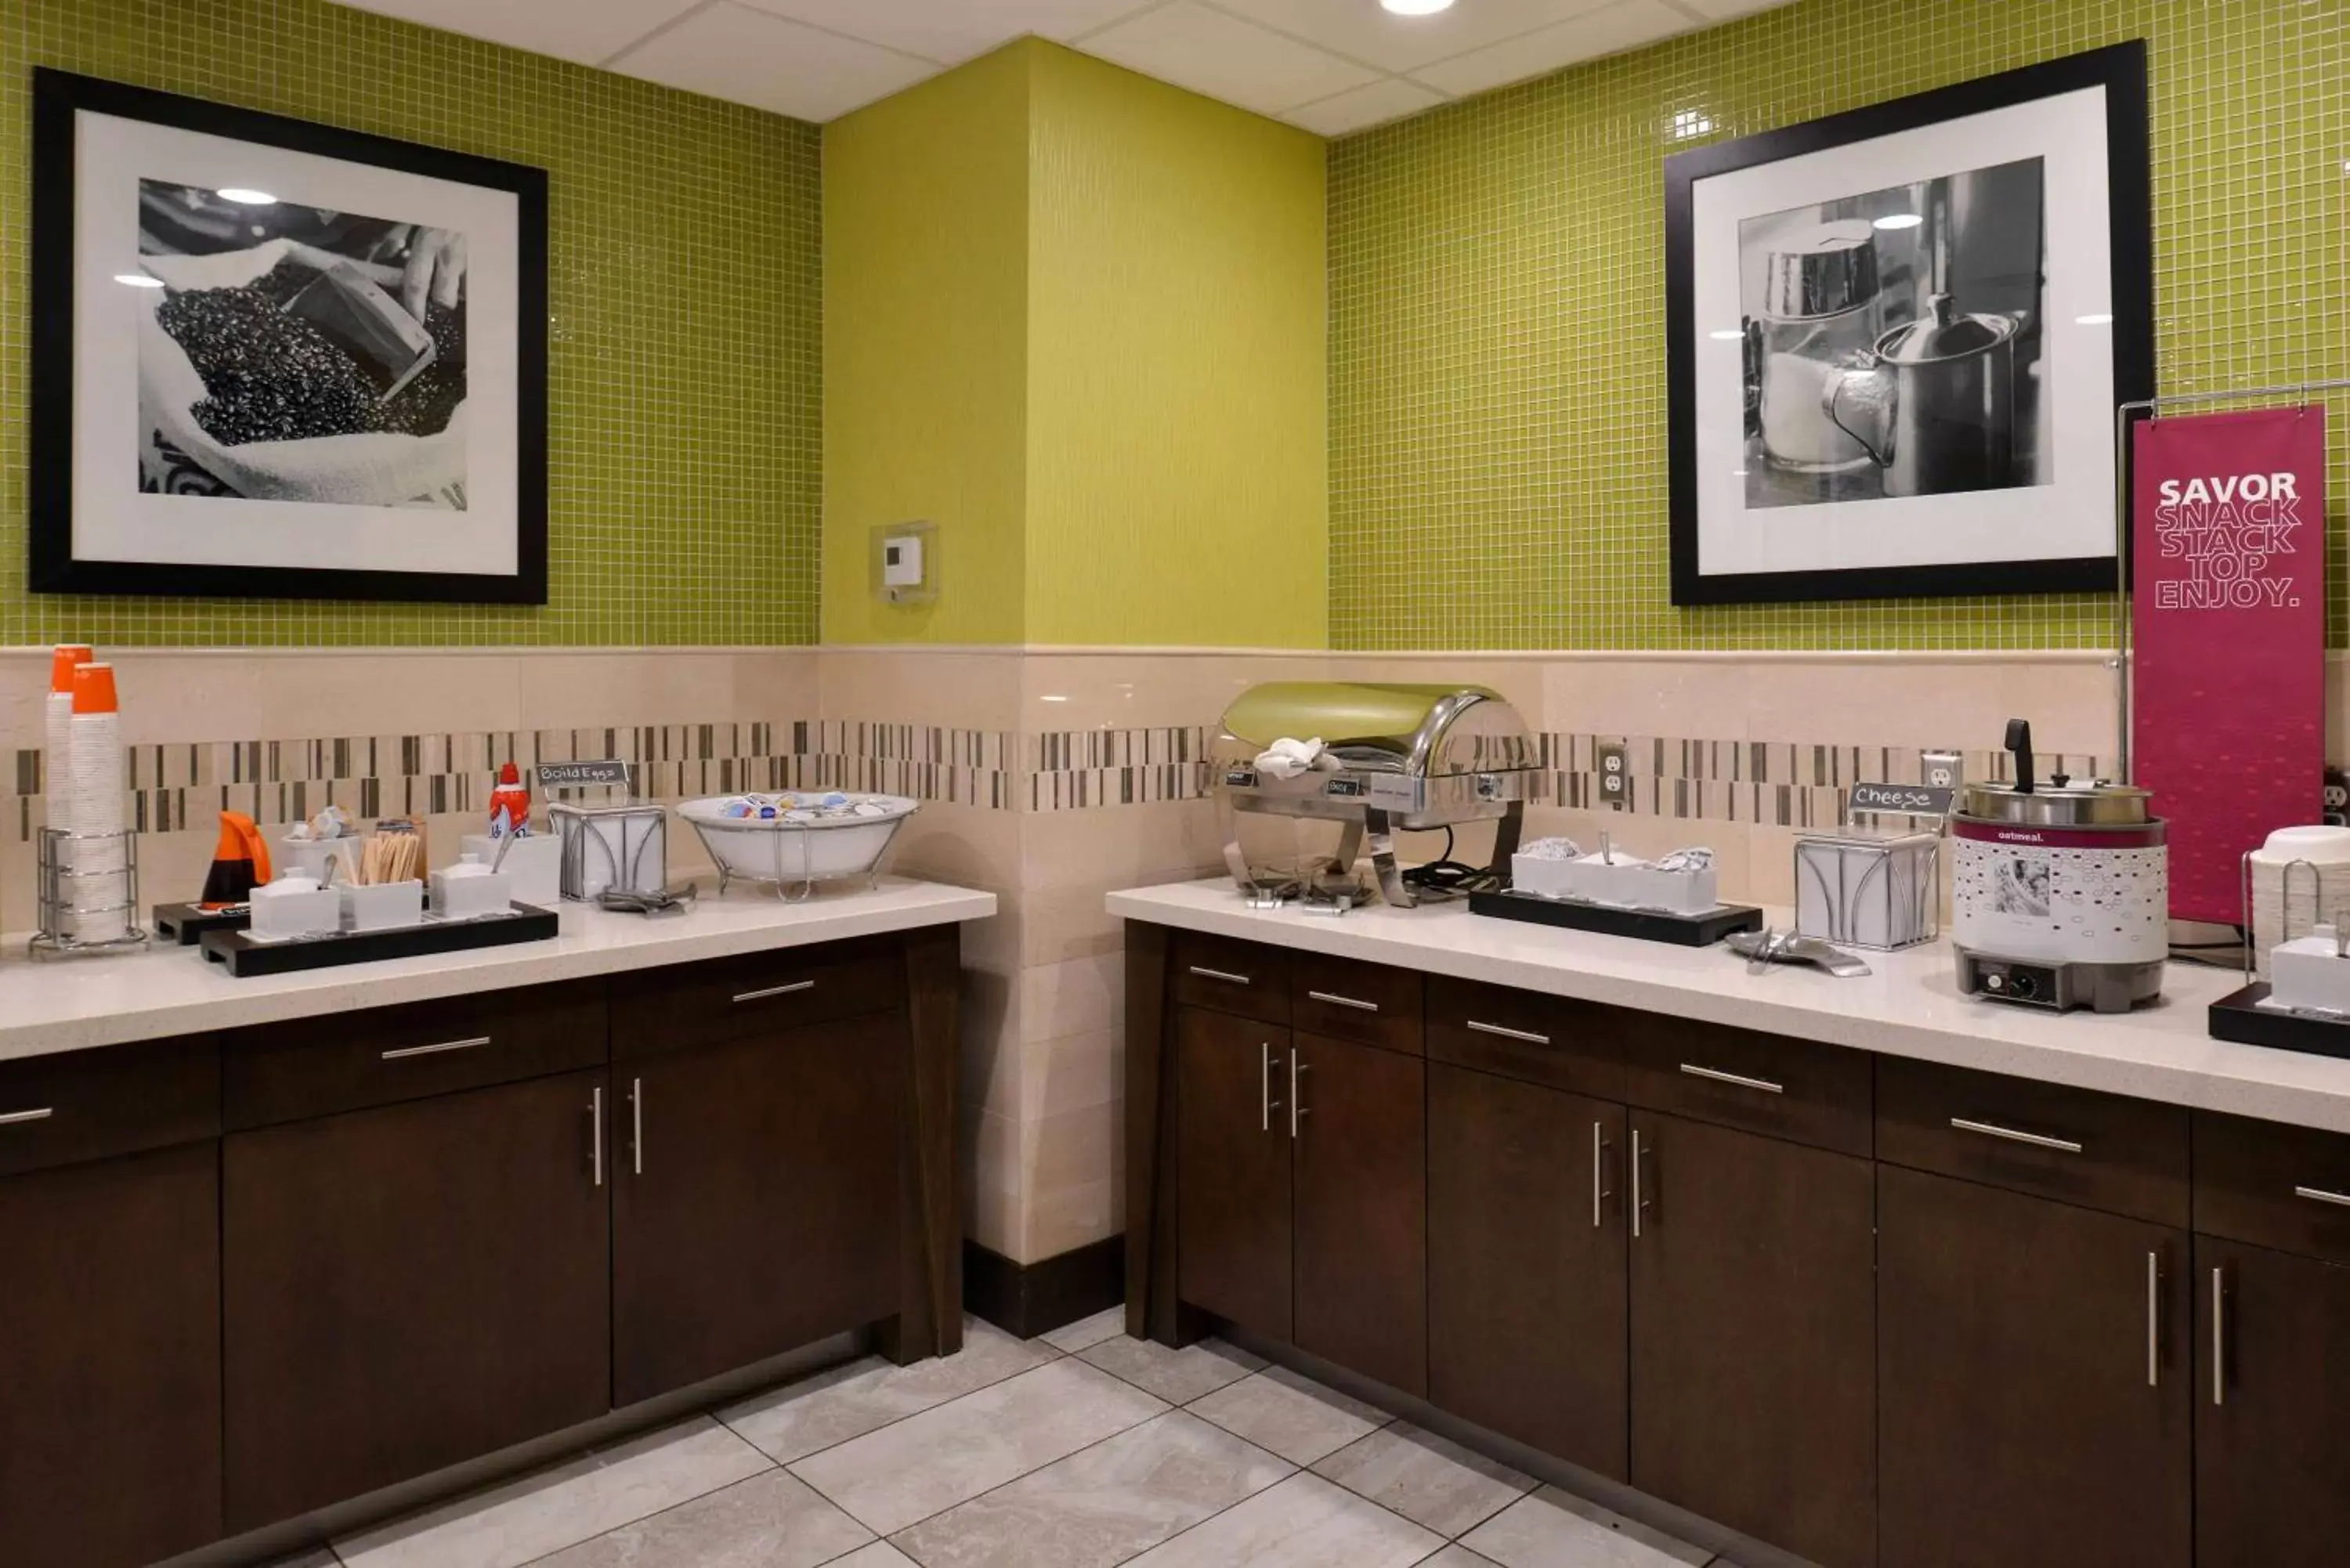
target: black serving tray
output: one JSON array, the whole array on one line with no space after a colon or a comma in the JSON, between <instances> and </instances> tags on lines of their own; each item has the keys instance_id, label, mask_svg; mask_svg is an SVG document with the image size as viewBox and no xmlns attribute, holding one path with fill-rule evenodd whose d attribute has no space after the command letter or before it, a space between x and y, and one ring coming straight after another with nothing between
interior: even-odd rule
<instances>
[{"instance_id":1,"label":"black serving tray","mask_svg":"<svg viewBox=\"0 0 2350 1568\"><path fill-rule=\"evenodd\" d=\"M423 924L374 931L344 933L295 940L259 941L244 930L214 930L203 935L200 945L207 961L223 963L233 977L245 978L294 972L342 965L510 945L554 939L559 932L555 912L515 903L506 915L446 922L427 919Z\"/></svg>"},{"instance_id":2,"label":"black serving tray","mask_svg":"<svg viewBox=\"0 0 2350 1568\"><path fill-rule=\"evenodd\" d=\"M1622 909L1546 898L1511 890L1471 892L1469 902L1473 914L1690 947L1705 947L1720 941L1733 932L1762 929L1764 922L1759 907L1726 905L1696 916Z\"/></svg>"},{"instance_id":3,"label":"black serving tray","mask_svg":"<svg viewBox=\"0 0 2350 1568\"><path fill-rule=\"evenodd\" d=\"M250 906L242 904L213 911L192 902L154 905L151 911L153 931L165 945L195 946L203 935L211 931L244 930L250 924Z\"/></svg>"},{"instance_id":4,"label":"black serving tray","mask_svg":"<svg viewBox=\"0 0 2350 1568\"><path fill-rule=\"evenodd\" d=\"M2209 1010L2209 1033L2214 1039L2350 1059L2350 1019L2335 1019L2315 1014L2278 1011L2257 1005L2272 994L2268 982L2255 982L2211 1003Z\"/></svg>"}]
</instances>

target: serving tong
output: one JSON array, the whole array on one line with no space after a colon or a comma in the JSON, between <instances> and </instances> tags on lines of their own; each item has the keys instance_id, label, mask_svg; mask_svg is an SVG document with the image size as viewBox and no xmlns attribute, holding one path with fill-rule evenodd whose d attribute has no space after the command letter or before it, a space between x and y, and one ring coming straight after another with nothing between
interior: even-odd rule
<instances>
[{"instance_id":1,"label":"serving tong","mask_svg":"<svg viewBox=\"0 0 2350 1568\"><path fill-rule=\"evenodd\" d=\"M1759 932L1735 932L1726 939L1728 947L1748 960L1747 968L1749 974L1765 974L1773 964L1811 965L1841 978L1867 976L1873 972L1866 962L1818 939L1768 926Z\"/></svg>"}]
</instances>

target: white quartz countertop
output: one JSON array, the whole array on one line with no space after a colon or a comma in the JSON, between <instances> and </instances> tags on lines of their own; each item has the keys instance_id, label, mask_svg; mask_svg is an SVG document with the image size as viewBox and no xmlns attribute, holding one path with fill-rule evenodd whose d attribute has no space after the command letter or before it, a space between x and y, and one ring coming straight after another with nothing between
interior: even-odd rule
<instances>
[{"instance_id":1,"label":"white quartz countertop","mask_svg":"<svg viewBox=\"0 0 2350 1568\"><path fill-rule=\"evenodd\" d=\"M1872 975L1841 980L1806 967L1779 966L1755 976L1727 948L1692 949L1476 916L1460 903L1403 910L1377 904L1339 917L1250 909L1231 884L1222 879L1115 892L1107 900L1112 915L1161 925L2038 1080L2339 1132L2350 1132L2350 1061L2217 1041L2207 1035L2207 1005L2241 986L2238 971L2171 963L2159 1003L2126 1015L2057 1013L1960 996L1947 940L1897 953L1863 952ZM1768 912L1783 929L1787 911Z\"/></svg>"},{"instance_id":2,"label":"white quartz countertop","mask_svg":"<svg viewBox=\"0 0 2350 1568\"><path fill-rule=\"evenodd\" d=\"M997 912L994 894L886 877L876 888L827 886L799 904L740 888L722 898L707 893L689 913L651 919L576 906L581 931L540 942L344 966L285 975L235 979L192 947L157 947L128 956L37 961L27 958L23 939L9 939L0 961L0 1061L86 1048L601 975L986 918Z\"/></svg>"}]
</instances>

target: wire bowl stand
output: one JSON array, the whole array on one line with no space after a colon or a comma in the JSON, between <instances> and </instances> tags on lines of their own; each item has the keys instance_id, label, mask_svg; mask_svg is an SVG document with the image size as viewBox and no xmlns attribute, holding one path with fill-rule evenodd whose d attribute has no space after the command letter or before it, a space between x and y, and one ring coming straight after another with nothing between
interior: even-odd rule
<instances>
[{"instance_id":1,"label":"wire bowl stand","mask_svg":"<svg viewBox=\"0 0 2350 1568\"><path fill-rule=\"evenodd\" d=\"M878 887L879 869L903 825L914 815L910 811L889 819L847 817L812 823L788 823L776 818L740 818L712 822L685 817L701 839L715 867L721 896L737 879L775 888L777 897L786 902L806 901L821 881L863 879L868 889ZM861 869L816 873L814 848L817 834L855 829L887 830L876 852ZM764 836L769 843L747 855L729 855L723 844ZM748 864L764 867L754 872L739 868Z\"/></svg>"}]
</instances>

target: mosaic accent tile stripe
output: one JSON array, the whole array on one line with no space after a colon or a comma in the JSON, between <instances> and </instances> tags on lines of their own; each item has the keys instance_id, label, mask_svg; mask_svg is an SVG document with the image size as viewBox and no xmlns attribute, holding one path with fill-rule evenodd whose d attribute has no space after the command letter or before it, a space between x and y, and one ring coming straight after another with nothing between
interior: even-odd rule
<instances>
[{"instance_id":1,"label":"mosaic accent tile stripe","mask_svg":"<svg viewBox=\"0 0 2350 1568\"><path fill-rule=\"evenodd\" d=\"M832 790L885 793L992 811L1049 813L1204 799L1213 793L1204 726L1070 731L1032 734L857 721L718 722L544 731L207 742L138 746L130 754L130 820L144 832L208 831L217 812L236 809L272 828L339 804L362 822L386 815L484 813L494 767L616 757L632 763L640 797L665 803L747 791ZM1797 827L1831 828L1842 822L1845 791L1856 782L1922 783L1916 749L1555 732L1536 736L1544 764L1535 802L1584 811L1600 810L1596 749L1604 741L1625 745L1635 815ZM42 824L43 757L37 749L18 749L0 770L0 826L22 842ZM2006 753L1977 751L1960 754L1965 778L2005 779ZM2094 777L2110 771L2106 760L2080 753L2045 756L2047 770Z\"/></svg>"}]
</instances>

